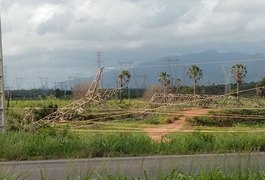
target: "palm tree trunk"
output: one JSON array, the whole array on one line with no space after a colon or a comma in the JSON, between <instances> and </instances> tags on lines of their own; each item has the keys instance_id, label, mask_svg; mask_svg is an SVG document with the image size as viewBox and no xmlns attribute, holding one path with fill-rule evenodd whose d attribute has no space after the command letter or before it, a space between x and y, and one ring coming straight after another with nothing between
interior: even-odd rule
<instances>
[{"instance_id":1,"label":"palm tree trunk","mask_svg":"<svg viewBox=\"0 0 265 180\"><path fill-rule=\"evenodd\" d=\"M193 87L193 93L195 96L196 92L196 83L194 78Z\"/></svg>"},{"instance_id":2,"label":"palm tree trunk","mask_svg":"<svg viewBox=\"0 0 265 180\"><path fill-rule=\"evenodd\" d=\"M237 99L239 99L239 82L237 82Z\"/></svg>"}]
</instances>

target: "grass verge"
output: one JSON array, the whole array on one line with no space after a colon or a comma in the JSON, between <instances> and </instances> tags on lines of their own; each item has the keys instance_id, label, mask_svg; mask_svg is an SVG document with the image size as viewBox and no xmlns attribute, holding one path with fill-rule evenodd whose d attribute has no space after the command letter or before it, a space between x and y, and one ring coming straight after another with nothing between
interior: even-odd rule
<instances>
[{"instance_id":1,"label":"grass verge","mask_svg":"<svg viewBox=\"0 0 265 180\"><path fill-rule=\"evenodd\" d=\"M66 130L58 131L48 128L46 129L41 129L36 133L16 132L9 132L4 134L0 134L0 159L5 160L18 160L41 159L77 158L102 157L142 156L153 155L191 154L200 153L217 153L240 152L259 152L265 150L265 133L202 133L198 132L192 133L185 133L171 134L166 136L172 140L169 142L154 143L147 135L140 133L71 133Z\"/></svg>"}]
</instances>

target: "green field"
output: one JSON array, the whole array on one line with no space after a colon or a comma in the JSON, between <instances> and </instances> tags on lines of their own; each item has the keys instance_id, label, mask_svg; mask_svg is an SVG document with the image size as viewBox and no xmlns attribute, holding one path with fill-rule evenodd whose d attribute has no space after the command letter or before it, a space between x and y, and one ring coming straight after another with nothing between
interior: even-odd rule
<instances>
[{"instance_id":1,"label":"green field","mask_svg":"<svg viewBox=\"0 0 265 180\"><path fill-rule=\"evenodd\" d=\"M49 124L42 127L36 127L32 125L37 119L50 113L50 109L54 110L69 103L69 101L61 101L53 98L49 98L45 100L33 101L17 101L13 102L7 112L8 120L8 125L7 132L0 135L0 159L5 160L53 159L60 158L114 157L127 156L164 155L206 153L252 152L260 152L265 150L265 139L264 122L265 110L259 109L211 110L209 115L190 118L179 132L165 135L168 141L164 142L158 142L154 141L144 132L144 128L159 128L165 125L177 122L182 115L183 109L181 108L161 106L152 106L141 100L133 100L122 103L116 100L112 100L101 106L95 107L87 107L83 113L75 119L59 123L58 122ZM25 115L33 108L35 109L34 114L29 116L33 119L25 119ZM239 116L249 116L249 119L243 118L239 118Z\"/></svg>"}]
</instances>

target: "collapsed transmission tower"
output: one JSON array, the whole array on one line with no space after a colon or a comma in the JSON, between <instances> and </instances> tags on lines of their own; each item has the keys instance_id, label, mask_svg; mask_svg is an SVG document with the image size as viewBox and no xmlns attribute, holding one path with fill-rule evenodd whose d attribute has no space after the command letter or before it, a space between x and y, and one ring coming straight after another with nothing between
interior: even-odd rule
<instances>
[{"instance_id":1,"label":"collapsed transmission tower","mask_svg":"<svg viewBox=\"0 0 265 180\"><path fill-rule=\"evenodd\" d=\"M96 76L94 80L88 89L84 97L81 98L62 108L61 108L45 117L38 121L50 122L55 121L60 121L73 119L76 115L81 113L83 112L86 105L89 105L94 106L98 105L109 98L113 96L117 91L117 89L107 90L103 90L101 86L103 67L99 68Z\"/></svg>"},{"instance_id":2,"label":"collapsed transmission tower","mask_svg":"<svg viewBox=\"0 0 265 180\"><path fill-rule=\"evenodd\" d=\"M4 80L3 63L3 59L2 44L2 40L1 23L1 11L0 13L0 119L1 117L0 124L0 131L2 131L2 133L5 129L6 123L5 118L4 101Z\"/></svg>"}]
</instances>

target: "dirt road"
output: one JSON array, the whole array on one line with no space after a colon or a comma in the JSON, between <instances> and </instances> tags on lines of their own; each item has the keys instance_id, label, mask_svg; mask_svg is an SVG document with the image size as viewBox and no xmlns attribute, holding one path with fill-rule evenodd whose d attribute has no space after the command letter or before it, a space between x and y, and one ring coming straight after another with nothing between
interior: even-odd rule
<instances>
[{"instance_id":1,"label":"dirt road","mask_svg":"<svg viewBox=\"0 0 265 180\"><path fill-rule=\"evenodd\" d=\"M183 126L185 123L187 117L193 117L195 116L208 114L209 110L210 109L188 109L190 110L180 111L180 115L182 115L178 120L173 122L174 123L163 125L161 125L154 128L146 128L145 127L144 132L147 132L150 137L154 140L158 142L164 141L168 141L170 139L166 139L164 136L169 133L174 132L180 131Z\"/></svg>"}]
</instances>

